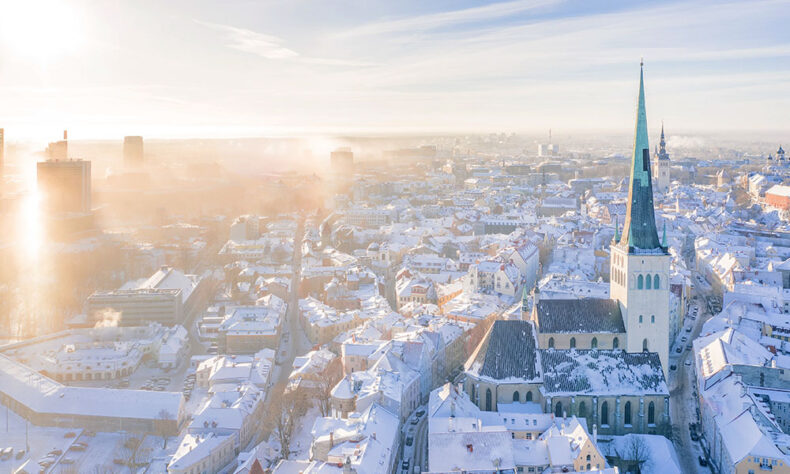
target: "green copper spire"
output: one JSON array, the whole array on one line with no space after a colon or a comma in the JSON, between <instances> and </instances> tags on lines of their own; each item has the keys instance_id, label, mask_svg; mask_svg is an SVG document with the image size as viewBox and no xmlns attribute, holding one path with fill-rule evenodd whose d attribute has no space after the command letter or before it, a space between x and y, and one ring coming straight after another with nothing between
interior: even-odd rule
<instances>
[{"instance_id":1,"label":"green copper spire","mask_svg":"<svg viewBox=\"0 0 790 474\"><path fill-rule=\"evenodd\" d=\"M663 249L659 241L655 220L653 200L650 160L645 103L643 71L643 64L640 62L640 78L633 155L626 215L623 232L619 244L629 247L629 253L636 249L648 250Z\"/></svg>"},{"instance_id":2,"label":"green copper spire","mask_svg":"<svg viewBox=\"0 0 790 474\"><path fill-rule=\"evenodd\" d=\"M666 221L664 221L663 224L663 230L662 243L662 247L666 248L667 244L666 245L667 240L666 223Z\"/></svg>"}]
</instances>

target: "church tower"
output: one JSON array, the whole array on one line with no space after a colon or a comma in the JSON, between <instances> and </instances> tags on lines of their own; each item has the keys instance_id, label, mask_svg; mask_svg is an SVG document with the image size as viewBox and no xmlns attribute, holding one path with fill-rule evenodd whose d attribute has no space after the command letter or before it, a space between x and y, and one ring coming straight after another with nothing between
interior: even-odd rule
<instances>
[{"instance_id":1,"label":"church tower","mask_svg":"<svg viewBox=\"0 0 790 474\"><path fill-rule=\"evenodd\" d=\"M659 149L657 151L655 157L654 172L656 177L658 192L665 193L668 191L670 182L670 162L669 155L666 150L665 136L663 122L662 124Z\"/></svg>"},{"instance_id":2,"label":"church tower","mask_svg":"<svg viewBox=\"0 0 790 474\"><path fill-rule=\"evenodd\" d=\"M643 72L640 66L640 79L634 145L626 215L622 233L616 231L611 247L610 274L610 295L620 303L627 335L626 350L630 352L650 351L658 353L665 375L668 373L669 339L669 281L670 259L666 246L666 236L663 243L659 239L655 219L644 93Z\"/></svg>"}]
</instances>

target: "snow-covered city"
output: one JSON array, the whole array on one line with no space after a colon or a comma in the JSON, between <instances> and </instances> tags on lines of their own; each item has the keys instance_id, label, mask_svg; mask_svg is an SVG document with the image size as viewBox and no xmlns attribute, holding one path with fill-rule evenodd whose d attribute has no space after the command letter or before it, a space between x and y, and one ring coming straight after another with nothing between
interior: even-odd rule
<instances>
[{"instance_id":1,"label":"snow-covered city","mask_svg":"<svg viewBox=\"0 0 790 474\"><path fill-rule=\"evenodd\" d=\"M720 474L790 473L790 161L788 132L754 134L699 133L666 105L673 77L662 48L647 49L645 60L628 48L628 60L596 58L595 70L612 69L618 77L607 97L618 97L601 119L608 132L574 131L554 116L529 132L440 133L425 125L426 133L281 134L216 131L194 139L191 131L109 138L80 124L42 145L25 130L36 117L0 111L0 183L0 409L0 473L340 474L491 473ZM527 21L523 14L562 16L544 22L572 22L578 11L528 1L451 5L327 35L334 40L411 32L461 46L464 39L434 31L474 22ZM293 68L382 67L300 54L263 33L201 20L192 12L189 27L223 36L234 53L267 61L291 61ZM197 6L118 4L116 14L142 15L158 7L157 19ZM630 7L608 5L614 12L584 13L636 37L620 20L634 14ZM103 5L46 0L65 19L79 7L100 17ZM732 4L715 15L734 19L750 7ZM40 13L19 5L9 18L36 19ZM131 108L126 123L114 116L98 131L137 121ZM272 11L273 7L236 5L232 11ZM673 5L657 22L684 17ZM572 100L600 105L600 99L584 93ZM470 27L481 45L489 33ZM41 13L53 31L59 28L49 13ZM58 121L68 125L71 116L57 112ZM9 49L16 37L0 35ZM27 49L12 62L32 57Z\"/></svg>"}]
</instances>

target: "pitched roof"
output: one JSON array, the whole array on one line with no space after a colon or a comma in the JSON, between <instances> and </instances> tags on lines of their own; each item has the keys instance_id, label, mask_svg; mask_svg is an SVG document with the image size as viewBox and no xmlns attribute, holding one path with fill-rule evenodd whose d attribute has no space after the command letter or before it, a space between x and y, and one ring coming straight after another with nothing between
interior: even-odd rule
<instances>
[{"instance_id":1,"label":"pitched roof","mask_svg":"<svg viewBox=\"0 0 790 474\"><path fill-rule=\"evenodd\" d=\"M532 324L526 321L512 320L496 320L493 325L479 345L475 352L467 363L467 371L474 375L500 381L508 379L532 381L541 378L540 365L537 349L537 344Z\"/></svg>"},{"instance_id":2,"label":"pitched roof","mask_svg":"<svg viewBox=\"0 0 790 474\"><path fill-rule=\"evenodd\" d=\"M621 310L618 302L612 299L592 298L586 298L574 299L550 299L540 300L537 305L538 330L542 333L624 333L625 329Z\"/></svg>"},{"instance_id":3,"label":"pitched roof","mask_svg":"<svg viewBox=\"0 0 790 474\"><path fill-rule=\"evenodd\" d=\"M621 350L559 350L549 349L540 351L543 374L543 385L540 391L547 396L555 396L567 394L621 395L669 394L658 354L650 352L629 353Z\"/></svg>"}]
</instances>

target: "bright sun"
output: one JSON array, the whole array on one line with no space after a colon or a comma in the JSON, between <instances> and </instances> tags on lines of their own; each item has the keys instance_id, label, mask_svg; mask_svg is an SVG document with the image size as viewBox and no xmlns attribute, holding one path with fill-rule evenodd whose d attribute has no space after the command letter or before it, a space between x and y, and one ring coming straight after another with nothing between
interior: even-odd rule
<instances>
[{"instance_id":1,"label":"bright sun","mask_svg":"<svg viewBox=\"0 0 790 474\"><path fill-rule=\"evenodd\" d=\"M83 32L80 15L73 1L63 0L13 0L6 2L0 2L4 5L0 18L0 42L2 42L2 49L13 55L44 65L54 61L59 57L78 49L83 39Z\"/></svg>"}]
</instances>

